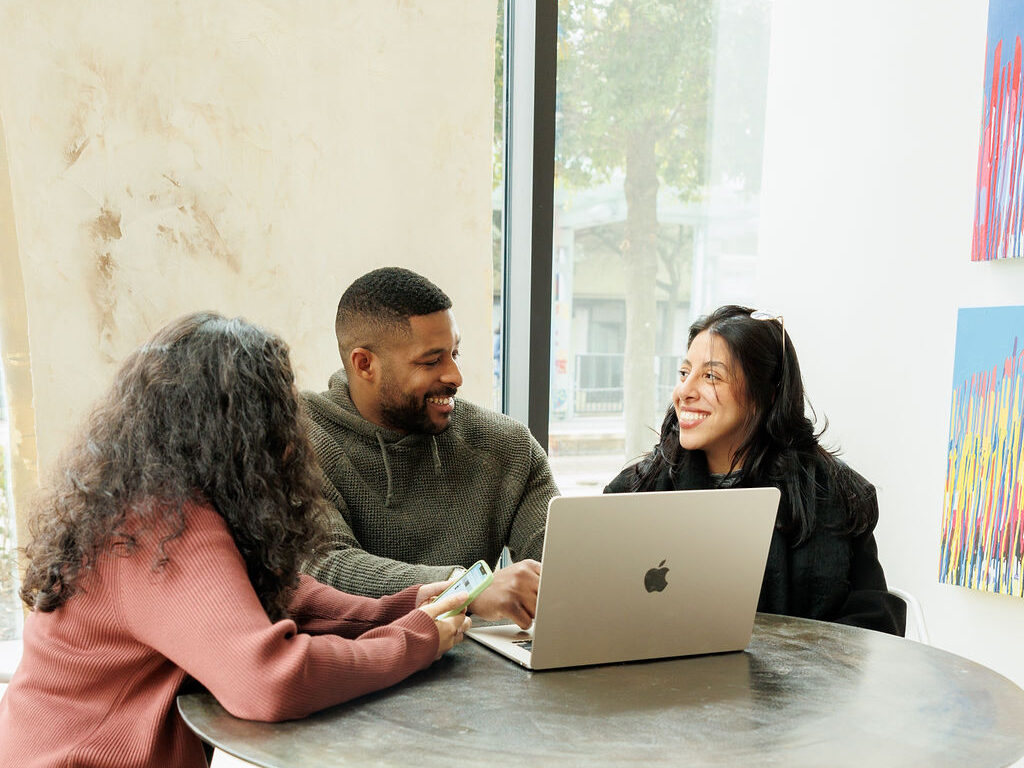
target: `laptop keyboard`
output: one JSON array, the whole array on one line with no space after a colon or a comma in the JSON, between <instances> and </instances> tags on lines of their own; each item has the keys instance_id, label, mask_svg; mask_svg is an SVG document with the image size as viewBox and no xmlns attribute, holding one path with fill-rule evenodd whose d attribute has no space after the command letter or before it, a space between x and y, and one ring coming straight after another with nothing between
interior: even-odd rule
<instances>
[{"instance_id":1,"label":"laptop keyboard","mask_svg":"<svg viewBox=\"0 0 1024 768\"><path fill-rule=\"evenodd\" d=\"M521 640L519 641L513 641L513 645L514 644L522 648L527 651L532 651L532 640Z\"/></svg>"}]
</instances>

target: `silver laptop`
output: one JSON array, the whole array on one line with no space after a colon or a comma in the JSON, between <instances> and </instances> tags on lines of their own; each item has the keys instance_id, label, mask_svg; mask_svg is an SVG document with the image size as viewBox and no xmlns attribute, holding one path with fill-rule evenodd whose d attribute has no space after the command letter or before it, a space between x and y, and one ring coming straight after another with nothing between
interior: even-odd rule
<instances>
[{"instance_id":1,"label":"silver laptop","mask_svg":"<svg viewBox=\"0 0 1024 768\"><path fill-rule=\"evenodd\" d=\"M534 626L525 631L512 624L471 628L469 637L533 670L743 650L748 645L780 496L776 488L741 488L552 498L549 508Z\"/></svg>"}]
</instances>

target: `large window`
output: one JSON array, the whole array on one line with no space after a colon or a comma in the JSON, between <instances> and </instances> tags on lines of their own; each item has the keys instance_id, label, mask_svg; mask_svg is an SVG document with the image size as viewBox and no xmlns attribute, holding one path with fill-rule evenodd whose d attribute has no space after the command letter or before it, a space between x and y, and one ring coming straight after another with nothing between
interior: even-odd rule
<instances>
[{"instance_id":1,"label":"large window","mask_svg":"<svg viewBox=\"0 0 1024 768\"><path fill-rule=\"evenodd\" d=\"M691 320L721 303L749 303L753 290L769 33L769 0L563 0L559 3L555 159L553 322L549 441L552 464L564 493L590 492L603 486L627 463L651 449L669 401Z\"/></svg>"},{"instance_id":2,"label":"large window","mask_svg":"<svg viewBox=\"0 0 1024 768\"><path fill-rule=\"evenodd\" d=\"M504 278L504 409L527 422L540 440L547 440L554 472L564 493L599 491L624 465L651 449L669 401L691 320L723 303L751 303L754 287L771 0L558 0L557 17L542 4L514 3L504 39L508 52L509 98L495 103L511 105L506 128L505 196L495 195L495 223L503 222L504 268L514 275L528 259L527 281ZM550 325L537 332L538 292L547 297L550 268ZM517 112L532 110L532 136L517 126ZM553 199L537 191L554 165ZM534 185L528 205L515 205L529 183ZM538 236L537 222L549 227L550 241ZM522 12L536 19L536 28L521 23ZM536 70L521 67L526 49ZM519 322L512 320L519 306L527 310ZM529 346L528 367L519 354ZM528 389L528 404L515 402ZM518 159L529 152L533 166Z\"/></svg>"}]
</instances>

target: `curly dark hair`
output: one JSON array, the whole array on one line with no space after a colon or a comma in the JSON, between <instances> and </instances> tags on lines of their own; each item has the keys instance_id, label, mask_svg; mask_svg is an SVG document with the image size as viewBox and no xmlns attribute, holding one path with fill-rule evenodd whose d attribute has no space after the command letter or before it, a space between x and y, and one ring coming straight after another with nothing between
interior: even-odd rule
<instances>
[{"instance_id":1,"label":"curly dark hair","mask_svg":"<svg viewBox=\"0 0 1024 768\"><path fill-rule=\"evenodd\" d=\"M199 312L172 322L126 359L109 391L92 411L78 437L63 454L54 479L38 500L31 527L33 536L25 551L29 563L21 592L22 601L38 611L54 611L77 592L82 576L105 550L129 557L142 530L164 532L153 567L158 570L167 563L174 547L166 546L186 530L185 502L210 503L225 520L248 569L249 578L270 619L285 618L290 591L297 583L300 565L322 549L325 538L320 480L294 383L287 346L281 339L239 318L229 319L211 312Z\"/></svg>"}]
</instances>

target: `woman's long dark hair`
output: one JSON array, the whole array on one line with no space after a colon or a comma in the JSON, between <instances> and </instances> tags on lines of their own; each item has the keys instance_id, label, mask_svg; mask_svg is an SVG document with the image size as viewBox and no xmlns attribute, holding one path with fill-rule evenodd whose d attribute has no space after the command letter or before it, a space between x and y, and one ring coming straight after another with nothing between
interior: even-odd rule
<instances>
[{"instance_id":1,"label":"woman's long dark hair","mask_svg":"<svg viewBox=\"0 0 1024 768\"><path fill-rule=\"evenodd\" d=\"M836 494L847 502L846 533L857 534L871 529L877 521L877 508L865 502L852 479L853 473L819 442L821 432L815 432L813 421L806 415L806 399L796 351L780 319L752 319L753 309L729 304L697 319L690 327L688 345L703 331L724 341L735 363L740 367L745 387L742 397L748 406L744 438L733 457L731 471L742 465L741 487L776 486L783 492L782 510L789 510L789 518L778 521L796 545L806 540L815 524L815 501L821 494ZM650 490L667 465L675 472L683 462L696 460L679 442L679 427L674 406L669 407L662 424L659 442L635 467L631 479L632 491Z\"/></svg>"},{"instance_id":2,"label":"woman's long dark hair","mask_svg":"<svg viewBox=\"0 0 1024 768\"><path fill-rule=\"evenodd\" d=\"M286 617L289 592L296 585L300 564L323 546L321 489L295 389L286 343L247 322L206 312L189 315L166 326L124 362L111 389L93 410L82 431L62 457L55 480L39 500L32 524L33 538L25 551L29 562L20 597L36 610L51 611L65 603L80 587L80 580L106 549L130 556L136 545L136 536L145 530L162 533L154 568L161 568L174 551L166 546L185 531L185 502L209 502L225 520L248 569L249 578L270 619Z\"/></svg>"}]
</instances>

